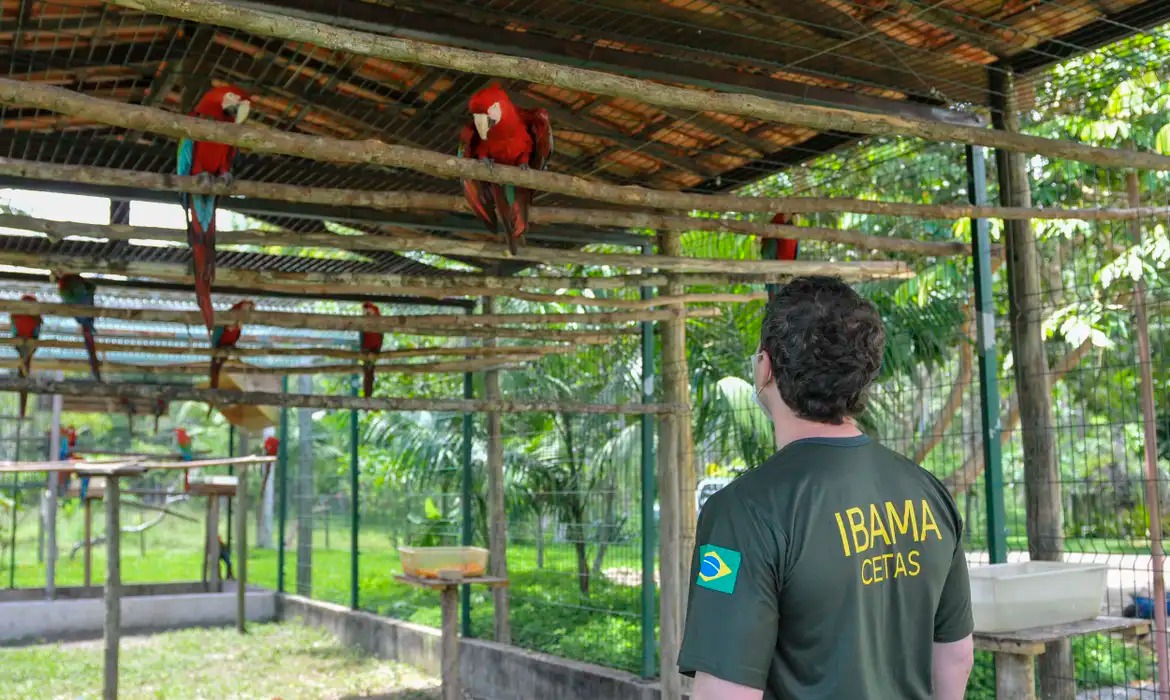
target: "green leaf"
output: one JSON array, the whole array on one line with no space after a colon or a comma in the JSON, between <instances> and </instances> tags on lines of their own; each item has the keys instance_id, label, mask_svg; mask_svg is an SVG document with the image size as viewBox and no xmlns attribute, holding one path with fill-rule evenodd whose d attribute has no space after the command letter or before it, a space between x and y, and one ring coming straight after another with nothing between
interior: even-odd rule
<instances>
[{"instance_id":1,"label":"green leaf","mask_svg":"<svg viewBox=\"0 0 1170 700\"><path fill-rule=\"evenodd\" d=\"M1156 152L1163 155L1170 155L1170 122L1161 128L1155 136L1154 145Z\"/></svg>"}]
</instances>

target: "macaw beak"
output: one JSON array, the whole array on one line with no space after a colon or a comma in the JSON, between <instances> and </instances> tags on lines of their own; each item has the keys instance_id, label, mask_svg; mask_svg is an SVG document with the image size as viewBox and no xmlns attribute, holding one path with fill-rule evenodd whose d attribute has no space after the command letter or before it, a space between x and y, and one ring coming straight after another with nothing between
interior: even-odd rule
<instances>
[{"instance_id":1,"label":"macaw beak","mask_svg":"<svg viewBox=\"0 0 1170 700\"><path fill-rule=\"evenodd\" d=\"M489 118L487 114L477 114L473 114L473 119L475 127L481 140L485 140L488 138L488 134L490 127L489 122Z\"/></svg>"},{"instance_id":2,"label":"macaw beak","mask_svg":"<svg viewBox=\"0 0 1170 700\"><path fill-rule=\"evenodd\" d=\"M246 120L250 112L250 101L242 101L236 109L234 118L236 124L241 124Z\"/></svg>"}]
</instances>

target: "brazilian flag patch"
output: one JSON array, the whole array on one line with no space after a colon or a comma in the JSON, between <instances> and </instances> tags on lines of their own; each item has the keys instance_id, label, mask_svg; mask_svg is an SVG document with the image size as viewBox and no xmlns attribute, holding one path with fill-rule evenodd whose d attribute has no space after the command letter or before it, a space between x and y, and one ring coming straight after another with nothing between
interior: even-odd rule
<instances>
[{"instance_id":1,"label":"brazilian flag patch","mask_svg":"<svg viewBox=\"0 0 1170 700\"><path fill-rule=\"evenodd\" d=\"M701 587L731 595L734 591L741 560L741 554L736 551L712 545L702 545L699 551L700 561L696 584Z\"/></svg>"}]
</instances>

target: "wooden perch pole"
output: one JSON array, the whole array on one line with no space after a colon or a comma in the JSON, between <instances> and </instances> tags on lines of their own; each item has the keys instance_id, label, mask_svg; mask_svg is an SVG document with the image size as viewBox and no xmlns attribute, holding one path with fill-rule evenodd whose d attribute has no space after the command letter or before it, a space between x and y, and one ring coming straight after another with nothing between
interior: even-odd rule
<instances>
[{"instance_id":1,"label":"wooden perch pole","mask_svg":"<svg viewBox=\"0 0 1170 700\"><path fill-rule=\"evenodd\" d=\"M217 244L273 245L283 246L335 248L358 251L421 251L439 255L521 260L552 265L576 264L638 269L647 266L645 256L619 253L594 253L577 250L525 246L513 257L505 244L428 236L384 234L366 235L312 234L255 230L216 232ZM185 230L121 225L96 225L52 221L17 215L0 215L0 226L42 233L55 241L68 236L100 237L115 240L145 239L185 244L187 235ZM822 264L814 261L745 260L657 255L650 260L658 270L681 272L709 272L807 274L800 267Z\"/></svg>"},{"instance_id":2,"label":"wooden perch pole","mask_svg":"<svg viewBox=\"0 0 1170 700\"><path fill-rule=\"evenodd\" d=\"M642 286L656 287L666 284L666 275L557 276L524 276L504 277L474 274L412 275L348 273L291 273L243 270L217 265L217 283L263 291L296 291L302 294L330 295L342 290L357 293L419 295L421 290L444 290L443 296L464 296L475 290L488 288L496 295L523 288L554 289L617 289ZM849 280L914 277L914 273L904 263L892 261L873 261L838 263L810 261L786 261L780 270L767 273L682 273L678 275L685 285L722 286L732 284L751 284L785 280L794 275L822 274L839 276ZM169 263L112 261L101 256L79 256L1 252L0 263L42 269L49 267L61 271L89 272L152 278L169 281L192 282L187 265Z\"/></svg>"},{"instance_id":3,"label":"wooden perch pole","mask_svg":"<svg viewBox=\"0 0 1170 700\"><path fill-rule=\"evenodd\" d=\"M521 367L526 363L539 359L539 355L519 355L505 358L489 358L452 362L416 363L381 363L376 366L379 372L411 374L461 373L471 371L514 369ZM224 371L233 374L256 376L284 376L336 374L352 375L356 370L356 364L307 365L269 367L230 362L224 366ZM151 376L208 376L209 368L206 364L166 363L147 365L111 362L98 362L103 374L127 374ZM33 362L36 369L84 373L90 373L89 361L81 360L38 359ZM17 369L19 360L0 360L0 369Z\"/></svg>"},{"instance_id":4,"label":"wooden perch pole","mask_svg":"<svg viewBox=\"0 0 1170 700\"><path fill-rule=\"evenodd\" d=\"M786 199L691 193L650 189L631 185L617 186L569 175L497 164L489 165L477 160L404 146L387 144L377 140L343 140L285 132L248 124L228 124L167 112L156 108L93 97L61 88L0 77L0 104L38 108L73 115L84 115L99 123L169 136L224 143L252 152L287 155L321 161L403 168L446 179L467 179L515 185L541 191L629 206L679 211L795 212L794 207L785 207ZM872 213L887 213L895 207L890 203L871 201ZM1155 159L1170 162L1170 156L1155 155ZM998 132L1017 137L1014 132Z\"/></svg>"},{"instance_id":5,"label":"wooden perch pole","mask_svg":"<svg viewBox=\"0 0 1170 700\"><path fill-rule=\"evenodd\" d=\"M463 197L422 192L378 191L303 187L285 184L238 180L229 185L200 186L193 177L90 166L78 166L18 160L0 157L0 174L45 181L132 187L160 191L204 193L336 206L373 208L379 210L435 210L470 213L470 208ZM733 233L768 238L782 237L844 244L866 249L934 255L963 254L968 245L960 241L926 241L866 234L859 231L731 219L698 217L618 210L533 207L530 211L530 222L540 225L571 224L604 227L669 230L682 232L699 230ZM775 200L790 203L793 213L834 212L884 208L887 203L841 198L792 197ZM922 219L951 212L951 205L887 204ZM295 234L299 245L316 245L304 242L308 239L337 238L333 245L357 245L369 237ZM273 232L251 232L271 243ZM483 230L470 223L467 230L482 235ZM1085 210L1086 214L1095 216L1111 210ZM1064 217L1066 210L1049 210L1053 216ZM230 209L230 200L225 200L224 206Z\"/></svg>"},{"instance_id":6,"label":"wooden perch pole","mask_svg":"<svg viewBox=\"0 0 1170 700\"><path fill-rule=\"evenodd\" d=\"M770 238L777 237L827 241L885 250L942 255L967 243L948 241L922 241L875 236L852 231L682 215L692 210L746 212L753 202L771 202L758 213L848 213L942 220L977 218L1008 220L1035 219L1101 221L1170 216L1170 206L1142 206L1134 208L1077 208L1013 207L967 204L924 204L876 201L842 197L731 197L734 206L722 210L709 204L677 210L679 215L615 209L583 209L552 207L533 207L529 212L533 224L570 224L685 231L700 230L733 232ZM239 180L228 186L216 183L208 187L197 184L194 177L91 166L64 165L0 157L0 175L45 181L131 187L161 191L213 194L381 210L433 210L471 213L463 197L423 192L335 189ZM484 233L481 229L468 226L475 233ZM230 210L230 199L221 205Z\"/></svg>"},{"instance_id":7,"label":"wooden perch pole","mask_svg":"<svg viewBox=\"0 0 1170 700\"><path fill-rule=\"evenodd\" d=\"M667 404L593 404L564 401L493 401L469 399L445 399L349 396L203 389L180 384L109 384L91 381L64 381L41 378L22 378L15 376L0 376L0 391L26 391L31 394L38 394L175 401L198 401L218 406L241 405L303 408L337 410L395 411L474 412L498 411L504 413L547 412L632 415L673 413L683 408Z\"/></svg>"},{"instance_id":8,"label":"wooden perch pole","mask_svg":"<svg viewBox=\"0 0 1170 700\"><path fill-rule=\"evenodd\" d=\"M334 27L323 23L207 0L114 0L114 4L173 17L238 29L259 36L313 44L320 47L391 60L548 85L581 92L627 98L645 104L748 117L817 130L885 136L913 136L933 141L981 145L1110 167L1132 167L1151 170L1170 170L1170 157L1118 149L1103 148L1027 135L933 122L906 117L856 111L771 99L751 94L718 92L679 87L603 72L501 54L495 54ZM94 115L69 113L90 118Z\"/></svg>"},{"instance_id":9,"label":"wooden perch pole","mask_svg":"<svg viewBox=\"0 0 1170 700\"><path fill-rule=\"evenodd\" d=\"M221 310L216 313L223 324L238 322L246 326L250 324L288 328L347 331L415 332L423 330L440 329L449 332L496 336L497 332L529 329L501 328L503 324L513 323L546 324L558 323L599 324L665 320L680 317L708 318L721 315L721 309L714 307L703 307L681 312L677 309L631 312L467 315L463 314L389 315L378 316L318 314L291 312ZM199 312L164 309L140 309L62 304L13 300L0 300L0 312L70 317L85 316L133 321L149 321L197 325L202 321ZM635 333L637 328L607 328L590 333Z\"/></svg>"},{"instance_id":10,"label":"wooden perch pole","mask_svg":"<svg viewBox=\"0 0 1170 700\"><path fill-rule=\"evenodd\" d=\"M208 347L185 346L174 347L125 343L97 342L98 353L126 353L160 355L244 357L327 357L337 359L359 360L366 356L360 351L326 347L301 347L289 348L237 347L226 350L213 350ZM478 358L524 356L538 356L569 353L579 349L573 345L563 344L559 345L530 345L489 347L430 347L391 349L378 353L379 360L425 357L451 357ZM48 348L81 350L85 348L83 341L67 340L50 340L42 338L28 343L34 349ZM18 346L25 343L20 339L0 335L0 346ZM394 367L393 363L379 366ZM40 361L36 360L38 368Z\"/></svg>"}]
</instances>

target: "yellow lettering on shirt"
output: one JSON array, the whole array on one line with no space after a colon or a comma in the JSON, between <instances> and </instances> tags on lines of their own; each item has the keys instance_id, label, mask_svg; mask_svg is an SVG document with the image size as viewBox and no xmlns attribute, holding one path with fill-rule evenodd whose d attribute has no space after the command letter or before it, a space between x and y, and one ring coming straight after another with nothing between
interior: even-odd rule
<instances>
[{"instance_id":1,"label":"yellow lettering on shirt","mask_svg":"<svg viewBox=\"0 0 1170 700\"><path fill-rule=\"evenodd\" d=\"M859 507L851 507L834 514L844 556L848 557L877 549L859 561L861 584L868 586L898 579L918 576L921 572L921 550L913 546L926 542L932 533L936 540L943 540L934 512L926 499L921 499L917 504L908 500L876 502ZM904 546L890 550L900 543Z\"/></svg>"}]
</instances>

